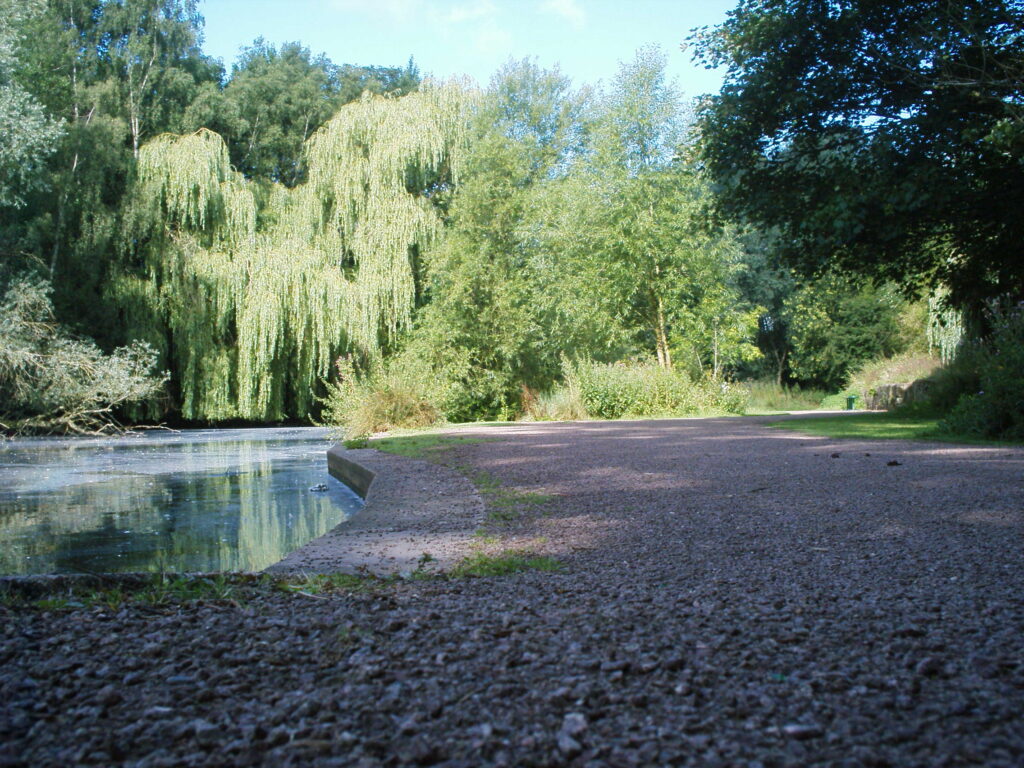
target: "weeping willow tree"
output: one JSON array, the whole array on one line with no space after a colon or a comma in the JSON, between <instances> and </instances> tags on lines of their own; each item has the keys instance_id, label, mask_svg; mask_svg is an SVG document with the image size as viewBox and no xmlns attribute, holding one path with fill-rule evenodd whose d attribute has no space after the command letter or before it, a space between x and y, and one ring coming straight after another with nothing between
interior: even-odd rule
<instances>
[{"instance_id":1,"label":"weeping willow tree","mask_svg":"<svg viewBox=\"0 0 1024 768\"><path fill-rule=\"evenodd\" d=\"M292 190L252 184L231 168L226 147L218 135L204 129L188 136L160 135L141 148L124 229L124 268L112 288L131 335L147 339L164 352L180 390L181 411L184 418L211 420L237 418L272 420L309 413L318 381L328 376L332 360L348 350L373 359L410 324L416 300L417 255L439 233L442 224L431 195L457 179L461 153L467 139L466 110L470 93L457 84L429 86L401 98L369 96L346 106L308 141L305 154L308 182Z\"/></svg>"}]
</instances>

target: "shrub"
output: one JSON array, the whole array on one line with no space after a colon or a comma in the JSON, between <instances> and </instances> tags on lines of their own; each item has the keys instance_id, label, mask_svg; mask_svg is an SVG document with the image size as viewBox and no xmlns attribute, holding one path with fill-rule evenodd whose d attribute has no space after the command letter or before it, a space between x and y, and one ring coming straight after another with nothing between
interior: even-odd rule
<instances>
[{"instance_id":1,"label":"shrub","mask_svg":"<svg viewBox=\"0 0 1024 768\"><path fill-rule=\"evenodd\" d=\"M963 345L949 364L939 368L929 377L930 385L926 402L912 405L909 409L916 412L940 415L948 414L964 396L976 393L982 389L981 379L979 373L982 362L980 349L976 346Z\"/></svg>"},{"instance_id":2,"label":"shrub","mask_svg":"<svg viewBox=\"0 0 1024 768\"><path fill-rule=\"evenodd\" d=\"M578 389L570 386L560 386L549 392L536 394L528 400L524 398L523 420L530 421L572 421L588 419L588 414L582 400Z\"/></svg>"},{"instance_id":3,"label":"shrub","mask_svg":"<svg viewBox=\"0 0 1024 768\"><path fill-rule=\"evenodd\" d=\"M750 392L743 386L733 383L721 381L719 382L709 382L710 386L717 387L717 392L713 392L714 403L712 408L735 414L743 414L749 406Z\"/></svg>"},{"instance_id":4,"label":"shrub","mask_svg":"<svg viewBox=\"0 0 1024 768\"><path fill-rule=\"evenodd\" d=\"M1008 308L993 307L989 314L993 332L987 341L976 348L969 358L979 383L977 391L963 395L940 426L943 431L986 438L1024 439L1024 302ZM967 360L960 365L967 367Z\"/></svg>"},{"instance_id":5,"label":"shrub","mask_svg":"<svg viewBox=\"0 0 1024 768\"><path fill-rule=\"evenodd\" d=\"M337 380L327 385L327 394L322 401L324 408L322 419L326 424L341 427L347 440L357 440L374 433L400 428L426 427L444 421L441 405L442 396L436 383L432 383L428 372L407 360L397 358L386 366L364 373L357 372L351 356L336 360Z\"/></svg>"},{"instance_id":6,"label":"shrub","mask_svg":"<svg viewBox=\"0 0 1024 768\"><path fill-rule=\"evenodd\" d=\"M729 383L710 380L694 380L685 372L661 367L653 363L626 363L604 364L582 361L565 367L566 389L575 394L566 397L578 400L592 418L614 419L629 416L658 416L687 415L714 411L743 412L749 395L744 388Z\"/></svg>"},{"instance_id":7,"label":"shrub","mask_svg":"<svg viewBox=\"0 0 1024 768\"><path fill-rule=\"evenodd\" d=\"M881 287L859 286L840 275L829 275L796 291L787 301L785 311L793 350L789 360L791 375L804 382L813 383L829 389L838 389L853 371L858 369L865 361L902 351L906 339L899 320L903 304L892 286Z\"/></svg>"},{"instance_id":8,"label":"shrub","mask_svg":"<svg viewBox=\"0 0 1024 768\"><path fill-rule=\"evenodd\" d=\"M21 280L12 284L0 300L0 418L8 429L17 432L55 433L99 433L122 430L117 414L126 406L153 398L161 392L168 375L155 373L157 354L148 344L137 342L105 354L91 341L74 338L54 321L48 286L44 283Z\"/></svg>"}]
</instances>

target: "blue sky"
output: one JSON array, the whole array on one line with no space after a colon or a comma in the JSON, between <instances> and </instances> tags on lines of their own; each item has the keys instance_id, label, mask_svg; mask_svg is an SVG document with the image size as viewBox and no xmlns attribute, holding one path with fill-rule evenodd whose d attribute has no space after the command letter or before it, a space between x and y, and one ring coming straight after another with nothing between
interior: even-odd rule
<instances>
[{"instance_id":1,"label":"blue sky","mask_svg":"<svg viewBox=\"0 0 1024 768\"><path fill-rule=\"evenodd\" d=\"M261 35L274 44L299 40L315 53L326 53L334 63L404 65L412 55L423 73L443 78L466 74L485 85L495 70L510 58L533 57L543 67L558 65L577 85L611 79L620 61L631 59L637 48L651 44L660 45L668 59L668 70L688 97L718 90L723 72L709 72L691 62L689 53L679 49L692 28L721 23L737 0L461 0L200 0L199 8L206 20L204 50L230 67L240 49Z\"/></svg>"}]
</instances>

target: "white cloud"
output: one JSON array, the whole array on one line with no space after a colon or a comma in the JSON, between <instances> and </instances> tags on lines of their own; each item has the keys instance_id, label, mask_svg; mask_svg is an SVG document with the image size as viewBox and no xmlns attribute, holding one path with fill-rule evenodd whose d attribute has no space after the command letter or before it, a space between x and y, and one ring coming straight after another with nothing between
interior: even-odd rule
<instances>
[{"instance_id":1,"label":"white cloud","mask_svg":"<svg viewBox=\"0 0 1024 768\"><path fill-rule=\"evenodd\" d=\"M575 27L579 28L585 24L586 16L583 7L578 0L543 0L540 4L540 10L544 13L559 17L569 22Z\"/></svg>"},{"instance_id":2,"label":"white cloud","mask_svg":"<svg viewBox=\"0 0 1024 768\"><path fill-rule=\"evenodd\" d=\"M468 2L454 5L448 10L438 15L447 22L456 24L475 21L483 21L494 18L497 9L491 0L472 0Z\"/></svg>"},{"instance_id":3,"label":"white cloud","mask_svg":"<svg viewBox=\"0 0 1024 768\"><path fill-rule=\"evenodd\" d=\"M385 17L395 22L412 21L419 15L424 5L424 0L331 0L331 6L346 13L354 13L374 17Z\"/></svg>"},{"instance_id":4,"label":"white cloud","mask_svg":"<svg viewBox=\"0 0 1024 768\"><path fill-rule=\"evenodd\" d=\"M466 2L456 3L443 7L439 4L435 4L428 8L428 17L441 35L456 44L470 43L473 50L479 53L488 53L505 48L511 43L511 37L500 21L500 10L493 0L470 0Z\"/></svg>"},{"instance_id":5,"label":"white cloud","mask_svg":"<svg viewBox=\"0 0 1024 768\"><path fill-rule=\"evenodd\" d=\"M378 19L406 30L415 28L425 35L432 35L442 40L453 49L461 50L474 56L486 56L507 51L512 45L512 36L503 22L502 16L511 7L503 0L395 0L330 0L333 7L342 12Z\"/></svg>"}]
</instances>

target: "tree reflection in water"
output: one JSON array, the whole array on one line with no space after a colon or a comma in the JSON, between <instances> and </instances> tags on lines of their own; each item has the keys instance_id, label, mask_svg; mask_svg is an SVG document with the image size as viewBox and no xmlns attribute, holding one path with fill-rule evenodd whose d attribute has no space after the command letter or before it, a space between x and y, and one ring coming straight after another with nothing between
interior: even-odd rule
<instances>
[{"instance_id":1,"label":"tree reflection in water","mask_svg":"<svg viewBox=\"0 0 1024 768\"><path fill-rule=\"evenodd\" d=\"M324 429L297 428L289 429L191 430L177 433L151 432L141 436L110 439L23 439L0 444L0 574L137 571L143 572L254 571L263 569L339 523L362 505L358 496L327 474L326 451L330 444ZM328 492L310 492L310 487L327 483Z\"/></svg>"}]
</instances>

